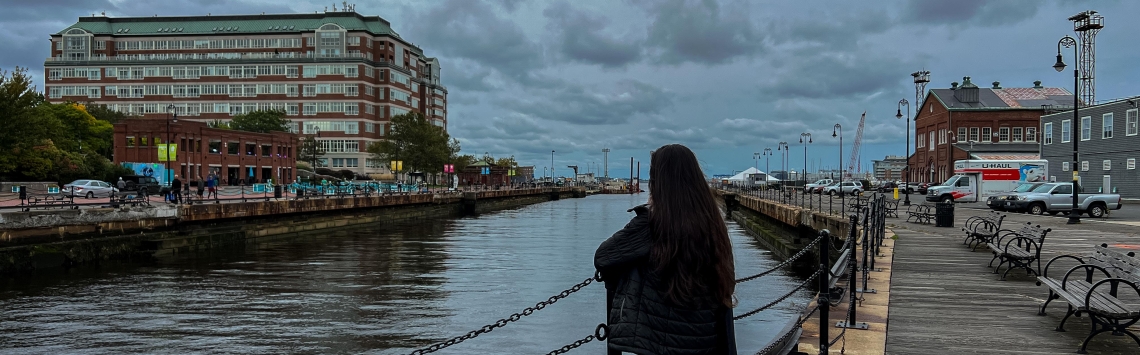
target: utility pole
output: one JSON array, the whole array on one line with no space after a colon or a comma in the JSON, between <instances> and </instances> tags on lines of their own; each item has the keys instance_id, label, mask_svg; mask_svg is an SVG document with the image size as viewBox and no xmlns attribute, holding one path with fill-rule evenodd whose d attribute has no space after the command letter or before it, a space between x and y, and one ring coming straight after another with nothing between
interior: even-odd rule
<instances>
[{"instance_id":1,"label":"utility pole","mask_svg":"<svg viewBox=\"0 0 1140 355\"><path fill-rule=\"evenodd\" d=\"M608 179L608 154L611 150L609 148L605 148L601 151L604 153L603 160L603 173L604 177Z\"/></svg>"}]
</instances>

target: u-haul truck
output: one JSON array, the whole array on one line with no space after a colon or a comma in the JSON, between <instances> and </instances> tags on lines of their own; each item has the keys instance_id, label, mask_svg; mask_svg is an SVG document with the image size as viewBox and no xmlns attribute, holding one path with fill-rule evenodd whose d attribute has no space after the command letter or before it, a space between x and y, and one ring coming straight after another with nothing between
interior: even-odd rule
<instances>
[{"instance_id":1,"label":"u-haul truck","mask_svg":"<svg viewBox=\"0 0 1140 355\"><path fill-rule=\"evenodd\" d=\"M1048 161L1044 160L960 160L955 162L955 175L939 186L930 187L926 197L926 201L949 202L974 202L983 201L989 196L1008 192L1014 190L1018 184L1028 182L1046 182Z\"/></svg>"}]
</instances>

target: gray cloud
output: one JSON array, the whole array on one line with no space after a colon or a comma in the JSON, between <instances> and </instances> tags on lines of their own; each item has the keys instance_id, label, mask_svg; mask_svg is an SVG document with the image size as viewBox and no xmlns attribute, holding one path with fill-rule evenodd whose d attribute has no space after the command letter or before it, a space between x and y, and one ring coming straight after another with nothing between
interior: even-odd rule
<instances>
[{"instance_id":1,"label":"gray cloud","mask_svg":"<svg viewBox=\"0 0 1140 355\"><path fill-rule=\"evenodd\" d=\"M974 0L938 1L915 0L907 2L903 9L902 17L904 21L915 23L936 24L950 24L963 25L968 24L986 26L1004 26L1018 23L1033 17L1038 11L1043 2L1035 0L1010 0L996 1Z\"/></svg>"},{"instance_id":2,"label":"gray cloud","mask_svg":"<svg viewBox=\"0 0 1140 355\"><path fill-rule=\"evenodd\" d=\"M555 34L558 50L562 55L571 60L591 64L598 64L604 67L619 67L639 60L641 56L641 39L621 39L612 37L603 33L610 21L605 17L592 13L575 9L563 0L552 5L543 11L544 16L549 20L548 29Z\"/></svg>"},{"instance_id":3,"label":"gray cloud","mask_svg":"<svg viewBox=\"0 0 1140 355\"><path fill-rule=\"evenodd\" d=\"M739 57L755 54L762 50L764 37L749 15L749 4L745 2L733 2L723 6L718 1L704 0L684 0L652 1L636 1L648 11L652 22L648 29L648 37L647 44L653 48L658 60L662 63L673 64L688 62L703 64L722 64Z\"/></svg>"},{"instance_id":4,"label":"gray cloud","mask_svg":"<svg viewBox=\"0 0 1140 355\"><path fill-rule=\"evenodd\" d=\"M879 91L899 87L900 68L913 66L895 57L872 55L865 53L824 53L805 51L779 59L775 63L781 70L771 72L767 78L759 78L758 83L762 97L766 99L783 98L851 98L858 95L868 95Z\"/></svg>"},{"instance_id":5,"label":"gray cloud","mask_svg":"<svg viewBox=\"0 0 1140 355\"><path fill-rule=\"evenodd\" d=\"M531 40L517 24L501 16L489 4L479 1L453 0L441 3L419 14L409 23L403 24L411 29L405 37L414 38L421 46L444 56L469 59L496 70L508 77L524 78L543 64L541 47Z\"/></svg>"},{"instance_id":6,"label":"gray cloud","mask_svg":"<svg viewBox=\"0 0 1140 355\"><path fill-rule=\"evenodd\" d=\"M637 80L624 80L610 87L602 88L580 85L568 85L548 90L545 95L536 99L516 99L505 102L507 107L530 116L582 125L622 124L630 121L634 116L658 113L670 106L672 95L658 87ZM530 97L538 96L536 92L531 92Z\"/></svg>"}]
</instances>

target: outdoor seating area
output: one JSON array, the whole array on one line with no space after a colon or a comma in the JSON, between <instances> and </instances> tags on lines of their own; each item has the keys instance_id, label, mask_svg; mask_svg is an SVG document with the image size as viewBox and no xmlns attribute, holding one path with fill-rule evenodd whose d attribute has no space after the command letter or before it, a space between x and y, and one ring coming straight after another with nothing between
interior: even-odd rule
<instances>
[{"instance_id":1,"label":"outdoor seating area","mask_svg":"<svg viewBox=\"0 0 1140 355\"><path fill-rule=\"evenodd\" d=\"M916 205L908 206L907 213L907 222L919 223L924 224L929 224L933 222L935 216L935 212L933 206L927 205Z\"/></svg>"},{"instance_id":2,"label":"outdoor seating area","mask_svg":"<svg viewBox=\"0 0 1140 355\"><path fill-rule=\"evenodd\" d=\"M991 211L983 215L970 217L966 220L965 225L962 230L967 234L963 243L975 250L979 246L988 244L1002 231L1001 227L1006 215L993 211Z\"/></svg>"},{"instance_id":3,"label":"outdoor seating area","mask_svg":"<svg viewBox=\"0 0 1140 355\"><path fill-rule=\"evenodd\" d=\"M1048 296L1037 315L1044 316L1047 306L1054 300L1063 299L1067 306L1066 314L1057 326L1056 331L1064 331L1064 323L1072 316L1087 315L1092 324L1090 333L1082 342L1078 353L1084 353L1090 341L1098 335L1107 332L1117 336L1128 335L1140 345L1140 338L1128 328L1140 320L1140 306L1134 302L1140 298L1140 259L1136 258L1134 252L1123 253L1109 248L1108 244L1100 244L1089 255L1082 257L1070 255L1062 255L1055 257L1048 262L1041 275L1037 277L1037 284L1048 287ZM1077 264L1062 275L1056 272L1050 275L1049 270L1058 261L1075 261ZM1056 271L1065 270L1059 267Z\"/></svg>"},{"instance_id":4,"label":"outdoor seating area","mask_svg":"<svg viewBox=\"0 0 1140 355\"><path fill-rule=\"evenodd\" d=\"M1000 261L994 270L995 274L999 273L1002 265L1006 265L1006 270L1000 278L1004 281L1009 272L1016 268L1026 270L1027 274L1040 275L1040 256L1047 234L1052 230L1028 223L1016 231L1008 230L1002 230L987 244L993 255L990 263L991 267L994 261ZM1036 262L1036 267L1032 266Z\"/></svg>"}]
</instances>

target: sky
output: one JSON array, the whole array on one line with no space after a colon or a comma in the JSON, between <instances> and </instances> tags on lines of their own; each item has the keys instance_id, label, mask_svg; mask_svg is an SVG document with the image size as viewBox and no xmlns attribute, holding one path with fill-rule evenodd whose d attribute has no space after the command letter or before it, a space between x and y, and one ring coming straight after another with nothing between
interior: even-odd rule
<instances>
[{"instance_id":1,"label":"sky","mask_svg":"<svg viewBox=\"0 0 1140 355\"><path fill-rule=\"evenodd\" d=\"M449 90L449 133L460 140L465 154L515 157L522 165L534 165L538 175L553 162L557 176L569 175L569 165L578 165L580 172L601 170L603 148L609 148L609 176L629 176L631 157L641 163L641 176L648 177L649 151L675 142L693 148L706 174L729 174L758 164L760 169L781 170L781 155L756 161L753 154L788 141L790 168L802 169L805 159L800 133L812 134L807 150L808 168L834 168L840 164L841 144L832 135L836 123L842 125L842 164L848 165L861 113L867 112L859 160L865 172L873 159L905 154L906 121L894 118L900 98L915 103L915 90L910 73L924 69L932 72L928 89L944 88L968 75L981 87L998 80L1003 87L1031 87L1034 80L1071 90L1071 74L1053 71L1057 40L1073 33L1068 17L1084 10L1096 10L1104 16L1105 29L1097 36L1097 100L1136 96L1140 91L1128 85L1140 81L1140 49L1133 34L1140 33L1140 1L1006 0L890 0L868 1L830 0L576 0L572 1L472 0L381 0L356 2L356 12L386 18L398 34L441 62L441 81ZM249 0L1 0L6 11L0 12L0 68L31 67L42 89L43 60L49 56L49 36L76 22L78 17L104 12L109 16L181 16L214 14L302 13L326 10L333 2Z\"/></svg>"}]
</instances>

